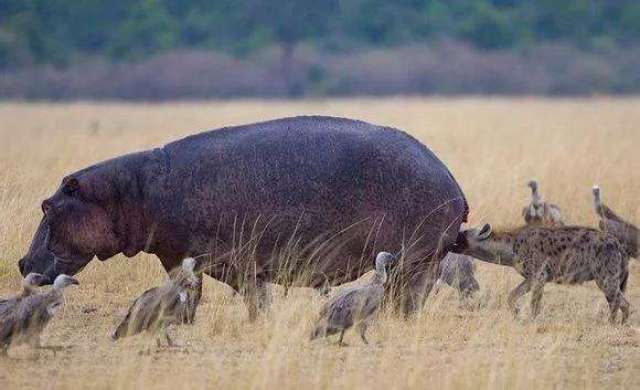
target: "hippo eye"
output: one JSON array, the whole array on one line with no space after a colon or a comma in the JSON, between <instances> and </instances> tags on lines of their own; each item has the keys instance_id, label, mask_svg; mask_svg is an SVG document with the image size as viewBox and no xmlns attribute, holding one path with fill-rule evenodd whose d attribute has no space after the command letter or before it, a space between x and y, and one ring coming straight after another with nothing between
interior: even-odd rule
<instances>
[{"instance_id":1,"label":"hippo eye","mask_svg":"<svg viewBox=\"0 0 640 390\"><path fill-rule=\"evenodd\" d=\"M68 195L71 195L75 193L76 191L77 193L77 188L71 188L67 189L66 186L63 190L64 193Z\"/></svg>"},{"instance_id":2,"label":"hippo eye","mask_svg":"<svg viewBox=\"0 0 640 390\"><path fill-rule=\"evenodd\" d=\"M75 193L79 188L79 183L77 179L72 177L68 178L63 181L63 187L62 189L63 193L70 195L71 194Z\"/></svg>"}]
</instances>

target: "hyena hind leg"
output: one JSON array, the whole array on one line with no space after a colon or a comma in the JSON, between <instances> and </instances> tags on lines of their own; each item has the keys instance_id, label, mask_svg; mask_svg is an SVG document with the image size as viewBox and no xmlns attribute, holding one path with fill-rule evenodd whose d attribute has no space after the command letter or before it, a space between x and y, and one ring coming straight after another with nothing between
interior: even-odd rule
<instances>
[{"instance_id":1,"label":"hyena hind leg","mask_svg":"<svg viewBox=\"0 0 640 390\"><path fill-rule=\"evenodd\" d=\"M596 283L603 293L604 293L609 305L609 322L613 324L615 322L618 310L622 311L622 317L621 322L624 323L627 319L630 313L629 307L629 303L623 295L619 288L620 284L612 281L602 281L596 280Z\"/></svg>"},{"instance_id":2,"label":"hyena hind leg","mask_svg":"<svg viewBox=\"0 0 640 390\"><path fill-rule=\"evenodd\" d=\"M609 305L610 310L609 321L611 324L615 323L616 318L618 310L620 306L620 301L619 296L615 296L613 297L607 297L607 298Z\"/></svg>"},{"instance_id":3,"label":"hyena hind leg","mask_svg":"<svg viewBox=\"0 0 640 390\"><path fill-rule=\"evenodd\" d=\"M621 294L620 292L618 297L619 301L620 309L622 313L621 324L627 323L626 322L631 312L630 307L630 305L622 293Z\"/></svg>"},{"instance_id":4,"label":"hyena hind leg","mask_svg":"<svg viewBox=\"0 0 640 390\"><path fill-rule=\"evenodd\" d=\"M620 308L621 300L620 301L621 294L617 291L610 291L604 290L605 296L607 300L609 307L609 321L611 324L615 323L617 313Z\"/></svg>"}]
</instances>

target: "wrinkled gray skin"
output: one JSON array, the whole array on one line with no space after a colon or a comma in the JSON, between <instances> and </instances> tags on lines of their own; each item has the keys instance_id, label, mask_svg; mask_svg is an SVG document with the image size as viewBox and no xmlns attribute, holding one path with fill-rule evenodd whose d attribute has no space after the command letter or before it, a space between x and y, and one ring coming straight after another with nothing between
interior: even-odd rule
<instances>
[{"instance_id":1,"label":"wrinkled gray skin","mask_svg":"<svg viewBox=\"0 0 640 390\"><path fill-rule=\"evenodd\" d=\"M167 271L178 266L184 257L211 253L211 266L206 273L245 294L250 316L255 317L264 282L279 280L283 272L296 276L307 276L306 285L321 288L327 278L333 285L353 280L371 268L369 259L381 249L402 252L403 256L394 269L394 296L408 314L417 309L435 282L439 259L455 244L460 224L467 219L468 207L462 191L446 167L429 149L402 131L347 119L327 117L296 117L210 131L188 137L155 149L118 157L89 167L66 176L55 194L43 202L44 217L27 254L18 264L23 275L33 272L45 273L52 281L59 273L76 274L95 256L102 261L122 252L128 258L142 252L156 254Z\"/></svg>"}]
</instances>

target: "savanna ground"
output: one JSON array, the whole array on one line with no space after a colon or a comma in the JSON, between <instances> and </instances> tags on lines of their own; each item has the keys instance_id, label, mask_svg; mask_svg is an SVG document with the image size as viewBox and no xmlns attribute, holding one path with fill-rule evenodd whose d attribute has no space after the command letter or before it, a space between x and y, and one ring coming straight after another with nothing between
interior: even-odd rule
<instances>
[{"instance_id":1,"label":"savanna ground","mask_svg":"<svg viewBox=\"0 0 640 390\"><path fill-rule=\"evenodd\" d=\"M608 325L606 300L593 283L578 287L547 285L542 316L536 320L514 319L506 308L506 295L521 279L513 270L489 264L477 264L481 291L470 306L460 306L456 292L446 288L428 301L423 311L409 320L401 319L388 309L383 311L370 331L371 346L364 346L353 332L346 337L349 347L339 348L331 341L308 342L307 334L322 300L314 291L299 289L283 299L281 290L275 290L273 308L255 323L248 323L243 301L221 285L208 278L196 325L171 330L181 348L156 350L153 340L143 335L113 344L107 337L133 299L146 289L162 282L166 277L155 257L141 254L130 260L120 256L105 262L94 261L78 276L82 286L68 291L66 308L45 331L44 344L69 347L55 356L19 347L10 351L11 359L0 359L0 388L135 388L262 388L382 388L447 388L636 387L640 385L640 311L633 313L627 326ZM603 187L605 200L623 215L636 222L640 220L640 152L640 99L597 98L582 100L506 99L437 99L391 98L292 102L252 101L161 104L0 104L0 296L17 292L20 280L15 261L24 254L41 215L39 202L55 189L63 175L105 158L155 146L204 129L306 113L346 116L403 128L433 149L446 162L468 196L472 224L489 221L496 226L514 226L521 223L520 211L530 197L525 182L535 176L547 198L562 206L568 221L595 226L590 189L595 182ZM640 265L632 259L628 298L637 311L640 307Z\"/></svg>"}]
</instances>

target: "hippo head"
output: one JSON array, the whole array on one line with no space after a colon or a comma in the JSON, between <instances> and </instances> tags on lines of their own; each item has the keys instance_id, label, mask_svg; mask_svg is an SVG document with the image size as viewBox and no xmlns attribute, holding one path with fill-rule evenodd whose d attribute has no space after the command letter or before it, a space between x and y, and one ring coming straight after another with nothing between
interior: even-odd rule
<instances>
[{"instance_id":1,"label":"hippo head","mask_svg":"<svg viewBox=\"0 0 640 390\"><path fill-rule=\"evenodd\" d=\"M53 280L59 274L74 275L84 268L95 256L102 260L109 258L123 250L123 244L116 233L116 216L112 208L114 194L109 192L110 186L95 182L95 177L81 175L66 177L54 195L42 202L43 218L34 237L27 255L19 261L19 268L23 275L33 272L41 273Z\"/></svg>"},{"instance_id":2,"label":"hippo head","mask_svg":"<svg viewBox=\"0 0 640 390\"><path fill-rule=\"evenodd\" d=\"M58 274L66 274L73 275L79 272L88 262L81 262L75 263L56 257L48 248L49 227L43 217L33 238L28 252L18 263L21 274L25 276L33 272L42 274L46 276L50 285Z\"/></svg>"}]
</instances>

